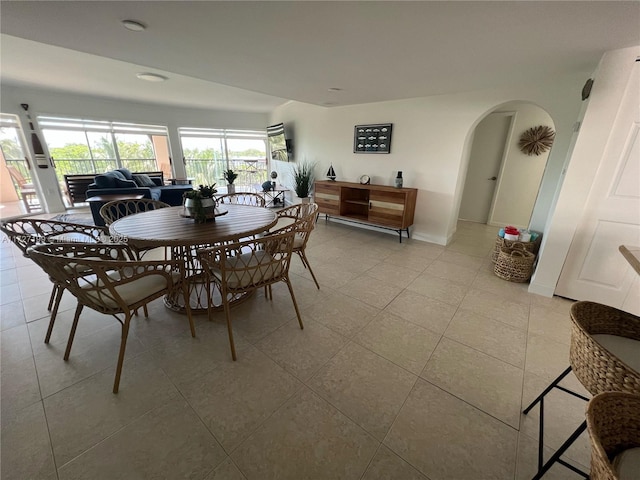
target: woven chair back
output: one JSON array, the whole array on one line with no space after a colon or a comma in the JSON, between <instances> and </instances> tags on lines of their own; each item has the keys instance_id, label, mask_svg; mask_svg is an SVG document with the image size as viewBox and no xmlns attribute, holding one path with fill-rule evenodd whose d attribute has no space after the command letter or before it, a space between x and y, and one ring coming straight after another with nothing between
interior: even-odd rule
<instances>
[{"instance_id":1,"label":"woven chair back","mask_svg":"<svg viewBox=\"0 0 640 480\"><path fill-rule=\"evenodd\" d=\"M276 213L279 220L286 219L291 219L292 223L271 232L271 234L277 234L282 233L291 229L291 225L295 224L296 236L293 251L296 252L305 249L311 233L315 227L315 222L318 209L318 205L314 203L301 203L282 209Z\"/></svg>"},{"instance_id":2,"label":"woven chair back","mask_svg":"<svg viewBox=\"0 0 640 480\"><path fill-rule=\"evenodd\" d=\"M106 226L110 225L117 220L126 216L157 209L162 208L170 207L170 205L162 201L149 199L131 199L127 200L116 200L108 202L101 207L99 213L104 220Z\"/></svg>"},{"instance_id":3,"label":"woven chair back","mask_svg":"<svg viewBox=\"0 0 640 480\"><path fill-rule=\"evenodd\" d=\"M284 280L288 277L289 268L295 233L292 227L288 232L245 241L233 243L199 251L199 257L201 262L208 270L213 281L221 286L221 291L230 293L243 292L257 289Z\"/></svg>"},{"instance_id":4,"label":"woven chair back","mask_svg":"<svg viewBox=\"0 0 640 480\"><path fill-rule=\"evenodd\" d=\"M23 218L19 219L7 220L0 223L0 230L5 233L8 237L22 252L24 256L28 256L27 253L28 248L38 244L58 241L94 243L101 242L109 232L105 227L94 226L40 219Z\"/></svg>"},{"instance_id":5,"label":"woven chair back","mask_svg":"<svg viewBox=\"0 0 640 480\"><path fill-rule=\"evenodd\" d=\"M220 204L229 204L244 205L260 207L265 207L266 203L264 197L256 193L252 192L238 192L231 194L227 194L216 197L217 202Z\"/></svg>"}]
</instances>

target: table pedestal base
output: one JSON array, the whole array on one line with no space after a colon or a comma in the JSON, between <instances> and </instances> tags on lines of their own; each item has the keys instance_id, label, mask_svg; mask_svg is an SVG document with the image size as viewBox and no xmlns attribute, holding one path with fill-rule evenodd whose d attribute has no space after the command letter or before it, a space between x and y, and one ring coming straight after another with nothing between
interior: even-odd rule
<instances>
[{"instance_id":1,"label":"table pedestal base","mask_svg":"<svg viewBox=\"0 0 640 480\"><path fill-rule=\"evenodd\" d=\"M192 315L204 314L208 314L208 298L205 274L201 272L190 276L187 280L189 287L189 302ZM186 314L185 301L182 289L177 289L164 296L164 303L166 307L176 312ZM213 311L219 311L223 310L221 293L213 283L211 286L211 306ZM230 303L234 306L247 300L253 292L235 295Z\"/></svg>"}]
</instances>

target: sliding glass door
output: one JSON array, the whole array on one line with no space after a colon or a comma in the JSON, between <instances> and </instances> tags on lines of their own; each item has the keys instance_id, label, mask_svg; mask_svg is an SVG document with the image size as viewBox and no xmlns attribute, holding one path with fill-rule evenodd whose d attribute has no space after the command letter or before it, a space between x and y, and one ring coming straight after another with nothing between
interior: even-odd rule
<instances>
[{"instance_id":1,"label":"sliding glass door","mask_svg":"<svg viewBox=\"0 0 640 480\"><path fill-rule=\"evenodd\" d=\"M210 184L215 183L220 186L225 185L223 174L226 169L231 169L238 173L238 177L234 184L246 189L251 189L267 180L266 132L262 131L212 129L180 128L179 131L187 177L193 179L193 184Z\"/></svg>"}]
</instances>

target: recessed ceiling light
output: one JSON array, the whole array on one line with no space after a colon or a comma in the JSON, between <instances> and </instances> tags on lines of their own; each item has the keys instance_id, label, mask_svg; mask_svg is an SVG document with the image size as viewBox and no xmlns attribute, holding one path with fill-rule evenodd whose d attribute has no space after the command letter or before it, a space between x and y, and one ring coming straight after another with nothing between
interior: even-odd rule
<instances>
[{"instance_id":1,"label":"recessed ceiling light","mask_svg":"<svg viewBox=\"0 0 640 480\"><path fill-rule=\"evenodd\" d=\"M153 82L160 82L165 81L169 78L168 77L161 75L153 73L143 72L145 73L139 73L137 74L137 78L148 81Z\"/></svg>"},{"instance_id":2,"label":"recessed ceiling light","mask_svg":"<svg viewBox=\"0 0 640 480\"><path fill-rule=\"evenodd\" d=\"M342 91L342 88L335 87L332 87L328 88L328 91L333 92L337 92Z\"/></svg>"},{"instance_id":3,"label":"recessed ceiling light","mask_svg":"<svg viewBox=\"0 0 640 480\"><path fill-rule=\"evenodd\" d=\"M138 21L134 20L124 20L121 22L123 26L129 30L139 32L139 31L143 31L146 29L146 25Z\"/></svg>"}]
</instances>

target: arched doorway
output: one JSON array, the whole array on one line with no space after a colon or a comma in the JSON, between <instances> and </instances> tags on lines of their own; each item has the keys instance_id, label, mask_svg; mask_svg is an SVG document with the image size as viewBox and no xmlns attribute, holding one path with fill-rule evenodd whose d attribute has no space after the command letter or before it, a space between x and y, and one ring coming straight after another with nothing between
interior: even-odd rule
<instances>
[{"instance_id":1,"label":"arched doorway","mask_svg":"<svg viewBox=\"0 0 640 480\"><path fill-rule=\"evenodd\" d=\"M498 226L511 225L522 228L528 227L550 151L537 155L527 155L519 149L518 142L522 133L532 127L543 125L556 130L552 119L545 110L529 102L515 101L500 105L479 120L473 132L466 175L459 212L458 219Z\"/></svg>"}]
</instances>

